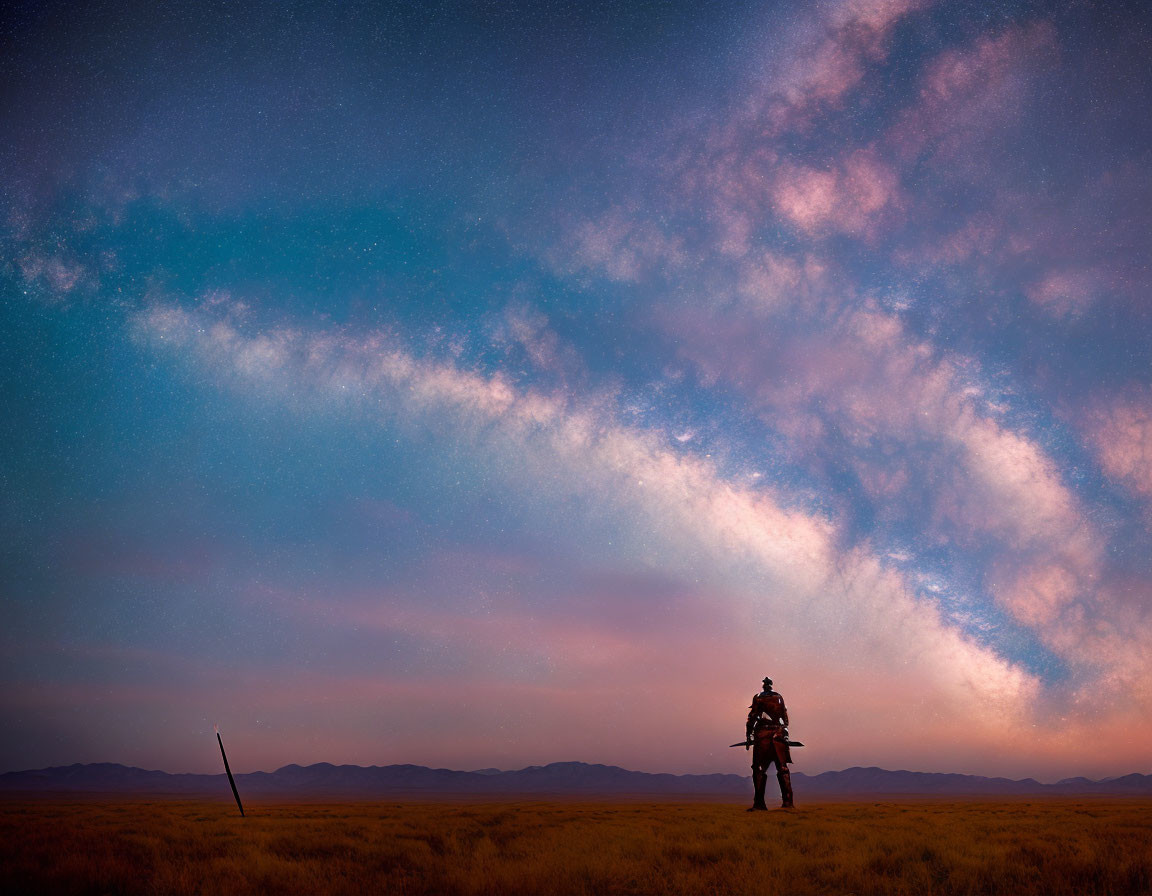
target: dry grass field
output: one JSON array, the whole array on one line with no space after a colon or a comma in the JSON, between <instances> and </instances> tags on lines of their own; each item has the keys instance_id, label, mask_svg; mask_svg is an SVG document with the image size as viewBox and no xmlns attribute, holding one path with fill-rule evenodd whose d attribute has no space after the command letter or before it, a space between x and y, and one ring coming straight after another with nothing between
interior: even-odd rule
<instances>
[{"instance_id":1,"label":"dry grass field","mask_svg":"<svg viewBox=\"0 0 1152 896\"><path fill-rule=\"evenodd\" d=\"M5 893L147 894L493 894L846 894L1152 894L1152 801L1111 799L932 802L826 803L807 805L793 812L745 813L742 806L716 803L534 802L472 803L414 802L252 805L243 820L227 802L68 799L0 802L0 885Z\"/></svg>"}]
</instances>

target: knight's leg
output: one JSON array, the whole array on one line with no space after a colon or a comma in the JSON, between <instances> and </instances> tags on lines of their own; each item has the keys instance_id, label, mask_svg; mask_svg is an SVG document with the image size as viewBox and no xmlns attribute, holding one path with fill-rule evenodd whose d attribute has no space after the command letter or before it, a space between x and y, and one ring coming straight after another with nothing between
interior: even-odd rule
<instances>
[{"instance_id":1,"label":"knight's leg","mask_svg":"<svg viewBox=\"0 0 1152 896\"><path fill-rule=\"evenodd\" d=\"M758 810L766 810L765 795L767 776L766 770L763 765L754 765L752 768L752 776L755 790L753 805L749 811Z\"/></svg>"},{"instance_id":2,"label":"knight's leg","mask_svg":"<svg viewBox=\"0 0 1152 896\"><path fill-rule=\"evenodd\" d=\"M793 808L793 793L790 778L790 773L787 764L783 763L777 763L777 776L780 787L782 800L782 808Z\"/></svg>"}]
</instances>

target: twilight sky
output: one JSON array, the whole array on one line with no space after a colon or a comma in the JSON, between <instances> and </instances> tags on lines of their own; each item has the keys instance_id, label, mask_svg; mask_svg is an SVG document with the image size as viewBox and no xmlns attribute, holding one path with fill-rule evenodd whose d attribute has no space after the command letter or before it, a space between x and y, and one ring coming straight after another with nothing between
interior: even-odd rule
<instances>
[{"instance_id":1,"label":"twilight sky","mask_svg":"<svg viewBox=\"0 0 1152 896\"><path fill-rule=\"evenodd\" d=\"M0 19L0 687L0 770L106 760L174 771L219 771L211 726L219 723L239 771L318 761L509 768L569 759L669 772L747 772L739 740L749 698L768 674L788 701L804 773L857 765L1053 778L1152 770L1152 67L1152 13L1144 3L857 0L683 3L18 3Z\"/></svg>"}]
</instances>

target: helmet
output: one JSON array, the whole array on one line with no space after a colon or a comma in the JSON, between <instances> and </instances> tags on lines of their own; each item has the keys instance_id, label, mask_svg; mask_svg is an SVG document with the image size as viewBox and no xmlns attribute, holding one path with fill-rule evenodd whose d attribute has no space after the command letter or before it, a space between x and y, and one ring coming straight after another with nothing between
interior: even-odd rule
<instances>
[{"instance_id":1,"label":"helmet","mask_svg":"<svg viewBox=\"0 0 1152 896\"><path fill-rule=\"evenodd\" d=\"M766 687L771 688L773 684L773 680L768 677L763 678L763 683Z\"/></svg>"}]
</instances>

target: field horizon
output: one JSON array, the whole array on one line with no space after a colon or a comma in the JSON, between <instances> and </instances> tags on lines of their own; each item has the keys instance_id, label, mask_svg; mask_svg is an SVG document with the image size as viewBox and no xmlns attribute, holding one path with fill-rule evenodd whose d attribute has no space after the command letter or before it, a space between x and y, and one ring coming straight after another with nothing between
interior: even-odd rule
<instances>
[{"instance_id":1,"label":"field horizon","mask_svg":"<svg viewBox=\"0 0 1152 896\"><path fill-rule=\"evenodd\" d=\"M1120 797L1083 799L915 799L802 802L798 809L748 813L742 800L419 800L312 802L255 801L243 819L225 799L71 799L53 793L42 799L5 798L0 816L0 881L7 892L138 894L346 894L368 892L415 894L605 894L808 893L1085 894L1145 893L1152 889L1152 800Z\"/></svg>"}]
</instances>

